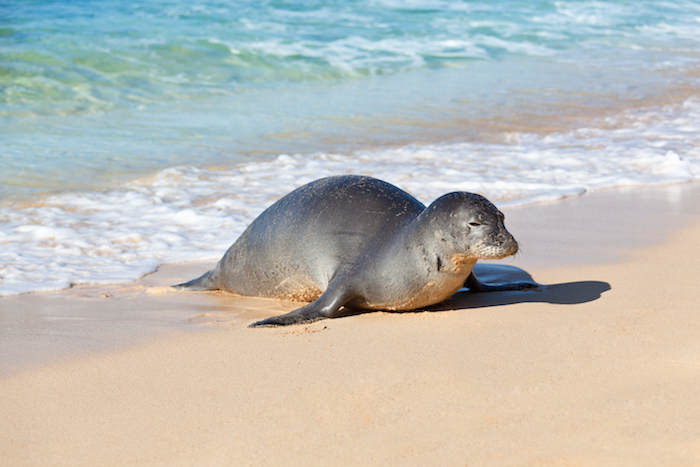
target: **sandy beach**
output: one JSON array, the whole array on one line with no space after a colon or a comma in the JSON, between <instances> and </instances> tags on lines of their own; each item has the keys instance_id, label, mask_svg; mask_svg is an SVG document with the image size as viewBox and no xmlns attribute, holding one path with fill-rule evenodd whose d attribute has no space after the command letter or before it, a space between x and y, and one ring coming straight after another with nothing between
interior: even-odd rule
<instances>
[{"instance_id":1,"label":"sandy beach","mask_svg":"<svg viewBox=\"0 0 700 467\"><path fill-rule=\"evenodd\" d=\"M85 286L54 293L28 294L0 299L0 420L0 453L3 465L377 465L700 466L700 319L700 205L700 183L676 185L606 190L563 201L506 209L506 224L522 245L518 257L481 266L477 271L487 281L530 276L543 286L537 290L476 295L461 292L450 301L423 312L367 313L286 328L249 329L252 320L294 309L297 304L209 293L149 295L146 287L188 279L212 266L208 264L169 265L135 283L116 286Z\"/></svg>"}]
</instances>

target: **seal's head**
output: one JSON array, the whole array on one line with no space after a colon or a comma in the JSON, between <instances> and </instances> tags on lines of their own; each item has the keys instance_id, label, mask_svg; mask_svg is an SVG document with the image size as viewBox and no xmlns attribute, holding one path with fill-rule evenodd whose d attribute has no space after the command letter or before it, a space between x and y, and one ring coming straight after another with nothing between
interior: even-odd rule
<instances>
[{"instance_id":1,"label":"seal's head","mask_svg":"<svg viewBox=\"0 0 700 467\"><path fill-rule=\"evenodd\" d=\"M444 195L431 204L428 209L435 217L433 223L436 227L435 235L441 237L441 241L448 244L458 254L466 258L481 259L501 259L514 254L518 251L518 245L515 239L506 229L504 223L504 215L489 201L481 195L464 192L455 192Z\"/></svg>"}]
</instances>

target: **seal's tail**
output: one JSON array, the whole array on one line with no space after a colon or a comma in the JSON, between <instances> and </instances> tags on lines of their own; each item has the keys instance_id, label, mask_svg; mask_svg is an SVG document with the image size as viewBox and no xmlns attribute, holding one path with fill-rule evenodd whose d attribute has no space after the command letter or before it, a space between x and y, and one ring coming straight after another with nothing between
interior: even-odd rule
<instances>
[{"instance_id":1,"label":"seal's tail","mask_svg":"<svg viewBox=\"0 0 700 467\"><path fill-rule=\"evenodd\" d=\"M147 289L147 293L152 294L160 294L171 293L181 291L209 291L218 289L215 278L214 271L209 271L200 277L191 281L173 286L160 286L150 287Z\"/></svg>"},{"instance_id":2,"label":"seal's tail","mask_svg":"<svg viewBox=\"0 0 700 467\"><path fill-rule=\"evenodd\" d=\"M178 290L203 291L217 290L219 288L216 282L214 271L209 271L200 277L191 281L173 286L173 289Z\"/></svg>"}]
</instances>

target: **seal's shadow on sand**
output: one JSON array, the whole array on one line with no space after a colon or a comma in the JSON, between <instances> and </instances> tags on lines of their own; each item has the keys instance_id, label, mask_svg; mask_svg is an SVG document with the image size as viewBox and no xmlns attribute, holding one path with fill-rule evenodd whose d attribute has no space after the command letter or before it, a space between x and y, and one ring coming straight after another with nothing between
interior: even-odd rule
<instances>
[{"instance_id":1,"label":"seal's shadow on sand","mask_svg":"<svg viewBox=\"0 0 700 467\"><path fill-rule=\"evenodd\" d=\"M598 299L605 292L611 289L610 283L597 281L581 281L547 285L541 284L536 288L511 291L480 293L470 293L466 288L461 290L451 298L438 304L432 306L410 311L397 311L397 313L434 312L485 307L510 305L520 303L536 302L569 305L584 303ZM530 274L523 270L514 266L491 264L477 264L473 269L480 281L487 283L519 282L523 281L534 282ZM346 309L337 317L366 313L366 310L354 310Z\"/></svg>"}]
</instances>

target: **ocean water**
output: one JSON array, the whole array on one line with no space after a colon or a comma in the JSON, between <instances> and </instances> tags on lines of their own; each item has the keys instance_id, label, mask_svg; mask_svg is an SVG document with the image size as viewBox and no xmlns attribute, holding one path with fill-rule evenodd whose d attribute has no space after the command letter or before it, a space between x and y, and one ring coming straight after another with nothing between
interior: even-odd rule
<instances>
[{"instance_id":1,"label":"ocean water","mask_svg":"<svg viewBox=\"0 0 700 467\"><path fill-rule=\"evenodd\" d=\"M291 189L323 176L346 173L368 174L396 184L427 203L449 190L481 192L502 207L580 195L604 187L681 182L700 179L700 1L431 1L427 0L303 1L0 1L0 296L65 288L78 283L113 283L133 280L168 262L218 258L256 215Z\"/></svg>"}]
</instances>

